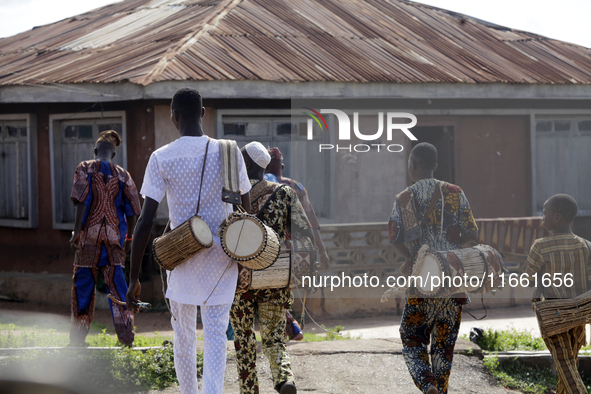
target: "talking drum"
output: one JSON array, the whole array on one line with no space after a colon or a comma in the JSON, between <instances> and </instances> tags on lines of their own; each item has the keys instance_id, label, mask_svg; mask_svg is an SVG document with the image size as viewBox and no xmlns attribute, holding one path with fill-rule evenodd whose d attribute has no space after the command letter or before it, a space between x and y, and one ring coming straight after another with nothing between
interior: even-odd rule
<instances>
[{"instance_id":1,"label":"talking drum","mask_svg":"<svg viewBox=\"0 0 591 394\"><path fill-rule=\"evenodd\" d=\"M538 322L542 338L545 338L562 333L579 326L588 324L591 320L591 291L586 292L574 298L562 299L556 299L534 300L532 303Z\"/></svg>"},{"instance_id":2,"label":"talking drum","mask_svg":"<svg viewBox=\"0 0 591 394\"><path fill-rule=\"evenodd\" d=\"M264 269L272 265L277 260L280 249L280 245L277 233L270 227L266 225L255 216L244 213L233 213L221 223L218 233L223 250L230 258L237 261L245 267L255 270L259 270Z\"/></svg>"},{"instance_id":3,"label":"talking drum","mask_svg":"<svg viewBox=\"0 0 591 394\"><path fill-rule=\"evenodd\" d=\"M173 230L164 234L153 241L152 247L154 258L159 265L163 268L170 271L191 257L203 250L212 246L213 241L213 237L210 229L206 222L197 215L195 215L177 227Z\"/></svg>"},{"instance_id":4,"label":"talking drum","mask_svg":"<svg viewBox=\"0 0 591 394\"><path fill-rule=\"evenodd\" d=\"M262 270L252 271L249 289L268 289L266 288L278 289L290 287L291 279L292 257L291 251L283 248L280 252L278 257L274 264Z\"/></svg>"},{"instance_id":5,"label":"talking drum","mask_svg":"<svg viewBox=\"0 0 591 394\"><path fill-rule=\"evenodd\" d=\"M506 271L501 257L495 249L487 245L479 245L469 248L444 251L433 251L425 249L420 250L414 264L411 276L415 278L411 283L421 295L428 297L443 297L462 292L477 293L487 293L493 291L500 283L500 275Z\"/></svg>"}]
</instances>

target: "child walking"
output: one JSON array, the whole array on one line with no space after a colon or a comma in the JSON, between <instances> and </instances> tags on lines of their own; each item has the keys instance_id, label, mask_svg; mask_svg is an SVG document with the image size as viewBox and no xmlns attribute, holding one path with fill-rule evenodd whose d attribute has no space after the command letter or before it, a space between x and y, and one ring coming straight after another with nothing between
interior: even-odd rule
<instances>
[{"instance_id":1,"label":"child walking","mask_svg":"<svg viewBox=\"0 0 591 394\"><path fill-rule=\"evenodd\" d=\"M526 273L530 275L538 274L538 276L549 274L553 284L558 282L553 278L562 278L562 286L541 287L541 295L545 298L572 298L584 293L589 290L591 267L589 242L572 233L572 223L578 211L578 206L574 198L566 194L555 194L544 203L543 210L543 226L552 235L537 240L532 246L528 258ZM578 371L578 353L586 341L586 334L585 325L581 325L565 332L544 338L546 344L552 355L556 365L558 381L556 394L569 393L586 394L587 390ZM572 280L572 286L568 287L564 283L567 274Z\"/></svg>"}]
</instances>

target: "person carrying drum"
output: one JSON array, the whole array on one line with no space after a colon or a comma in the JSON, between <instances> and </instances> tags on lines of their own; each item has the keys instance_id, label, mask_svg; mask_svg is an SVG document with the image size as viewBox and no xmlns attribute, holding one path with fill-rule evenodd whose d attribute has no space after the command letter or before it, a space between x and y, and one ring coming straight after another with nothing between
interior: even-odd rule
<instances>
[{"instance_id":1,"label":"person carrying drum","mask_svg":"<svg viewBox=\"0 0 591 394\"><path fill-rule=\"evenodd\" d=\"M432 250L436 251L457 249L468 246L477 240L478 232L468 200L459 186L436 180L432 175L437 168L437 149L429 143L419 143L411 151L408 163L408 171L413 185L397 196L389 222L389 237L398 252L407 259L400 272L408 276L412 270L412 264L421 246L426 244ZM462 305L468 302L467 293L455 294L447 298L419 298L414 288L410 288L407 293L407 297L401 319L400 332L403 345L402 354L415 384L422 392L430 394L447 393L455 343L458 335L461 319ZM413 222L416 226L411 226L406 222ZM408 212L414 213L409 220ZM430 354L430 361L428 347L431 343Z\"/></svg>"},{"instance_id":2,"label":"person carrying drum","mask_svg":"<svg viewBox=\"0 0 591 394\"><path fill-rule=\"evenodd\" d=\"M95 290L99 269L102 273L108 292L116 298L124 301L127 290L127 285L122 268L125 264L126 254L129 250L137 216L140 212L140 203L136 187L129 173L121 167L112 163L116 148L121 142L121 138L115 130L108 130L100 133L94 148L95 160L84 161L79 164L76 170L71 195L71 199L75 205L75 226L69 243L75 252L72 294L72 313L70 337L70 346L86 346L85 340L94 317L95 301ZM131 346L134 340L134 320L133 311L123 306L114 304L109 300L114 325L119 341L124 345Z\"/></svg>"},{"instance_id":3,"label":"person carrying drum","mask_svg":"<svg viewBox=\"0 0 591 394\"><path fill-rule=\"evenodd\" d=\"M196 353L196 328L197 306L200 306L203 325L204 351L204 366L202 392L208 394L223 392L227 350L226 332L228 325L230 308L234 297L237 280L237 267L223 251L219 238L215 236L221 223L234 207L221 201L220 195L223 185L219 147L219 142L204 135L201 119L205 112L200 94L196 89L182 88L175 93L171 105L171 121L180 133L180 138L152 153L147 166L141 191L145 199L134 235L131 254L131 271L127 302L128 308L135 308L140 295L139 271L143 254L149 240L154 218L159 204L166 195L168 203L170 226L173 230L195 214L199 203L199 214L214 234L212 246L189 258L171 271L167 271L168 283L166 297L170 299L172 317L171 321L174 332L174 355L175 369L182 394L199 394L197 376ZM242 204L245 209L250 209L248 193L251 187L240 152L236 149L239 184Z\"/></svg>"},{"instance_id":4,"label":"person carrying drum","mask_svg":"<svg viewBox=\"0 0 591 394\"><path fill-rule=\"evenodd\" d=\"M238 373L241 393L258 393L259 389L256 368L256 340L254 330L254 320L257 313L261 332L262 348L270 363L275 390L282 394L293 394L297 392L286 346L285 330L286 324L286 309L290 309L292 302L291 288L250 290L242 289L239 283L230 314L230 318L235 332L235 345ZM250 193L251 205L250 212L271 228L276 231L281 241L289 240L296 235L301 238L308 237L313 243L314 235L302 206L296 195L290 187L264 180L264 171L271 159L267 150L260 142L251 142L241 149L252 186Z\"/></svg>"},{"instance_id":5,"label":"person carrying drum","mask_svg":"<svg viewBox=\"0 0 591 394\"><path fill-rule=\"evenodd\" d=\"M528 256L528 264L525 272L531 276L538 274L538 283L542 284L542 276L547 276L556 284L555 278L560 278L562 285L558 287L552 286L546 287L542 285L537 288L541 291L535 297L543 297L547 299L571 299L590 290L591 278L591 261L589 245L588 241L573 234L572 229L572 223L578 211L578 206L574 198L566 194L556 194L549 198L543 205L543 218L542 225L552 235L536 240L533 244ZM546 344L552 355L556 365L558 379L556 393L560 394L587 393L584 383L578 371L578 352L586 342L586 332L585 323L565 332L544 338ZM572 274L572 286L566 286L565 274Z\"/></svg>"},{"instance_id":6,"label":"person carrying drum","mask_svg":"<svg viewBox=\"0 0 591 394\"><path fill-rule=\"evenodd\" d=\"M283 176L283 170L285 166L283 162L283 157L281 152L278 147L267 148L271 158L270 164L266 167L265 179L274 182L290 186L295 192L299 199L310 222L311 223L320 257L321 269L327 270L329 262L329 257L324 245L319 231L320 226L313 207L308 197L307 191L301 183Z\"/></svg>"},{"instance_id":7,"label":"person carrying drum","mask_svg":"<svg viewBox=\"0 0 591 394\"><path fill-rule=\"evenodd\" d=\"M329 261L329 257L324 245L319 231L320 225L313 207L308 197L307 190L301 183L282 175L285 167L282 154L278 147L270 147L268 149L271 159L265 170L264 180L274 182L290 186L297 196L300 201L313 230L320 259L320 269L324 270L328 269ZM287 325L286 330L289 339L298 341L302 340L304 336L300 326L296 319L286 310Z\"/></svg>"}]
</instances>

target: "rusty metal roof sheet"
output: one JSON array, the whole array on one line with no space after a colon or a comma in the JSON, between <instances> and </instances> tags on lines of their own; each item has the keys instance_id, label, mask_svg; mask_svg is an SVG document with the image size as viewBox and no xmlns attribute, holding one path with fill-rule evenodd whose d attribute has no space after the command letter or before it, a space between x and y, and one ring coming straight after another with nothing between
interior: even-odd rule
<instances>
[{"instance_id":1,"label":"rusty metal roof sheet","mask_svg":"<svg viewBox=\"0 0 591 394\"><path fill-rule=\"evenodd\" d=\"M404 0L127 0L0 40L0 85L59 83L101 83L126 81L146 85L156 82L183 80L257 80L287 82L322 81L351 82L439 83L591 84L591 49L529 33L498 26L471 17Z\"/></svg>"}]
</instances>

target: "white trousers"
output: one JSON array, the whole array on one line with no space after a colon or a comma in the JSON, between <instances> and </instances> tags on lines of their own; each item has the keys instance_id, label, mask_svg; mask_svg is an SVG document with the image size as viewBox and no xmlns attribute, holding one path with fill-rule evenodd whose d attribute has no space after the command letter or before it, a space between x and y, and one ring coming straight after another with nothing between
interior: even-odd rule
<instances>
[{"instance_id":1,"label":"white trousers","mask_svg":"<svg viewBox=\"0 0 591 394\"><path fill-rule=\"evenodd\" d=\"M201 306L201 315L203 324L204 350L204 360L202 394L222 394L223 390L227 350L226 346L227 342L226 332L229 320L229 311L232 304L222 304L224 305ZM171 318L171 322L174 332L174 358L175 368L182 394L199 394L196 367L196 328L197 306L180 303L170 300L171 310L176 319Z\"/></svg>"}]
</instances>

